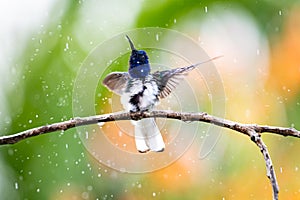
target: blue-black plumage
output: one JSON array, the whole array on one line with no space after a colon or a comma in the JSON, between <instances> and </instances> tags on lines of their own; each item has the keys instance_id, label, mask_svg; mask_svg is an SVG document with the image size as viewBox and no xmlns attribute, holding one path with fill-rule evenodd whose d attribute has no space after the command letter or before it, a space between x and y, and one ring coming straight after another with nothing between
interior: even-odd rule
<instances>
[{"instance_id":1,"label":"blue-black plumage","mask_svg":"<svg viewBox=\"0 0 300 200\"><path fill-rule=\"evenodd\" d=\"M149 62L148 57L145 51L141 50L136 50L133 43L130 38L126 35L126 37L128 40L132 51L131 54L129 62L129 74L131 77L132 78L144 78L148 75L150 74L150 66Z\"/></svg>"}]
</instances>

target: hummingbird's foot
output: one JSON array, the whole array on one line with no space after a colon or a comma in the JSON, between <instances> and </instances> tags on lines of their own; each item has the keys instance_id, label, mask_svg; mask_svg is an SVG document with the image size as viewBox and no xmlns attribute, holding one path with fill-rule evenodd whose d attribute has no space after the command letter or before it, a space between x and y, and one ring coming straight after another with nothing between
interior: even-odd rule
<instances>
[{"instance_id":1,"label":"hummingbird's foot","mask_svg":"<svg viewBox=\"0 0 300 200\"><path fill-rule=\"evenodd\" d=\"M130 113L131 115L131 119L134 120L141 120L145 114L149 114L148 115L150 114L149 110L144 110L132 111L131 109Z\"/></svg>"},{"instance_id":2,"label":"hummingbird's foot","mask_svg":"<svg viewBox=\"0 0 300 200\"><path fill-rule=\"evenodd\" d=\"M134 111L130 110L130 115L131 119L136 121L142 119L141 114L143 113L140 111Z\"/></svg>"}]
</instances>

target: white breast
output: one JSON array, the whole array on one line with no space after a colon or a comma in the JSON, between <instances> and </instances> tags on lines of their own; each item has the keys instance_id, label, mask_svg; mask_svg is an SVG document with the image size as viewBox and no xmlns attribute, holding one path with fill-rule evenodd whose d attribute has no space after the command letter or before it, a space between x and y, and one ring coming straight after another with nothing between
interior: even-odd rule
<instances>
[{"instance_id":1,"label":"white breast","mask_svg":"<svg viewBox=\"0 0 300 200\"><path fill-rule=\"evenodd\" d=\"M159 91L156 83L153 79L151 75L150 75L145 78L145 80L139 79L133 79L128 82L127 88L126 90L121 97L121 102L124 108L128 111L134 111L138 108L143 111L144 110L151 110L158 102L158 98L157 98ZM131 97L132 97L137 94L141 94L139 96L137 105L133 105L130 101Z\"/></svg>"}]
</instances>

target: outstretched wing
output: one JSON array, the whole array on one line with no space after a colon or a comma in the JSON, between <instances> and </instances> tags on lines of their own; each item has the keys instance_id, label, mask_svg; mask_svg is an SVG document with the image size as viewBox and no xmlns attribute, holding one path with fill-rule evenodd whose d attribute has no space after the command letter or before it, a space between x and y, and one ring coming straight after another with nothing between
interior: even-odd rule
<instances>
[{"instance_id":1,"label":"outstretched wing","mask_svg":"<svg viewBox=\"0 0 300 200\"><path fill-rule=\"evenodd\" d=\"M196 67L200 65L211 61L221 57L222 56L218 56L207 60L190 66L173 69L172 70L158 71L153 73L153 76L158 86L160 92L159 96L160 98L164 98L170 94L184 77L186 75L192 70L196 68Z\"/></svg>"},{"instance_id":2,"label":"outstretched wing","mask_svg":"<svg viewBox=\"0 0 300 200\"><path fill-rule=\"evenodd\" d=\"M122 95L127 83L130 78L129 74L126 72L111 72L113 73L108 74L105 78L102 83L109 89L117 94Z\"/></svg>"},{"instance_id":3,"label":"outstretched wing","mask_svg":"<svg viewBox=\"0 0 300 200\"><path fill-rule=\"evenodd\" d=\"M175 88L188 72L195 68L196 67L188 66L190 67L185 67L169 70L162 71L158 71L153 73L153 76L158 86L159 92L160 90L159 96L160 98L164 98L168 96Z\"/></svg>"}]
</instances>

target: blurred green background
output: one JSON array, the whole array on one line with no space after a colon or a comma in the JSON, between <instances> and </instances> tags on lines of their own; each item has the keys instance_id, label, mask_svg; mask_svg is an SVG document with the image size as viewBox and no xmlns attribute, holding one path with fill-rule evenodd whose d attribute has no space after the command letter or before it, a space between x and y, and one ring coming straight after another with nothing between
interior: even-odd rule
<instances>
[{"instance_id":1,"label":"blurred green background","mask_svg":"<svg viewBox=\"0 0 300 200\"><path fill-rule=\"evenodd\" d=\"M41 2L33 0L24 2L14 0L0 3L0 21L2 25L0 37L0 77L0 129L2 135L12 134L34 127L72 118L72 96L73 84L81 64L92 49L102 42L117 34L134 28L149 27L162 27L177 30L193 38L210 56L225 55L215 62L223 80L226 96L226 118L241 122L274 125L300 128L300 2L267 0L263 1L214 1L180 0L148 1L121 0L59 1L50 0ZM96 162L83 146L75 130L69 130L65 132L56 132L25 140L17 144L2 146L0 152L0 183L1 199L176 199L271 199L271 187L265 173L265 164L257 147L246 137L231 131L224 131L221 138L213 152L205 160L200 160L197 156L199 148L193 147L171 166L156 172L145 174L124 174L108 168ZM299 156L300 140L265 134L263 138L268 146L273 160L280 188L279 199L300 199L300 160ZM102 96L109 95L108 91L103 89Z\"/></svg>"}]
</instances>

